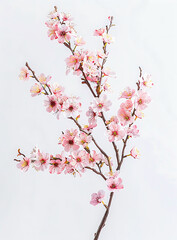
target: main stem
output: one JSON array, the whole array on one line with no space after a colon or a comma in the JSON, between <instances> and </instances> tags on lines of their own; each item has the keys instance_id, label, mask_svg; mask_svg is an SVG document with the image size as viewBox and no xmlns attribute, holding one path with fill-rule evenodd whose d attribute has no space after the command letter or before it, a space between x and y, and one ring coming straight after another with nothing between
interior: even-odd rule
<instances>
[{"instance_id":1,"label":"main stem","mask_svg":"<svg viewBox=\"0 0 177 240\"><path fill-rule=\"evenodd\" d=\"M110 208L112 202L113 194L115 193L111 192L110 194L109 201L107 208L103 217L96 233L95 234L94 240L98 240L99 236L101 232L101 231L105 225L107 218L109 214Z\"/></svg>"}]
</instances>

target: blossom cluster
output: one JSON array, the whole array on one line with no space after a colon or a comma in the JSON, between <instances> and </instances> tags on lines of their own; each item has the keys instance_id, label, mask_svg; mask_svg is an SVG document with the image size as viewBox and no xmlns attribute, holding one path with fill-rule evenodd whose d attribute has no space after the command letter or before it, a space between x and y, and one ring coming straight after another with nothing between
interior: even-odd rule
<instances>
[{"instance_id":1,"label":"blossom cluster","mask_svg":"<svg viewBox=\"0 0 177 240\"><path fill-rule=\"evenodd\" d=\"M103 48L98 50L94 53L85 49L78 49L78 47L83 46L85 42L82 37L78 35L74 27L71 15L64 13L59 13L55 6L54 11L50 12L49 19L46 23L48 30L48 35L51 40L56 40L70 50L71 54L66 58L67 74L71 71L80 77L82 83L88 87L94 97L88 107L86 114L88 123L81 125L78 120L82 112L80 99L75 96L67 96L64 89L60 84L51 82L52 77L42 73L37 76L27 63L21 70L19 77L22 80L26 81L32 78L35 82L30 91L32 97L43 95L45 96L44 104L47 112L55 114L59 120L60 113L64 112L66 117L76 123L77 129L67 129L61 133L58 144L63 148L61 152L55 155L43 152L35 147L28 158L18 150L18 156L22 159L15 159L18 162L17 167L26 172L30 166L39 171L43 171L47 168L51 174L55 173L60 174L62 173L75 175L77 174L81 175L87 171L90 170L99 175L105 180L108 189L113 192L123 188L122 180L119 176L119 171L124 159L130 156L136 159L140 156L138 149L134 146L126 154L125 151L128 139L139 136L139 130L136 122L144 117L144 112L151 100L146 90L154 85L149 74L142 74L142 70L140 67L140 74L136 85L136 89L128 87L122 92L118 99L120 104L115 115L111 116L106 120L104 113L110 110L112 103L108 98L106 94L109 89L108 81L108 77L114 77L114 72L109 68L105 66L108 57L107 46L114 42L114 38L108 33L113 25L113 17L108 17L109 23L105 28L96 29L93 35L101 38ZM102 120L105 126L105 132L107 136L107 140L112 144L116 154L116 161L111 161L112 157L104 151L104 150L97 142L93 136L94 129L98 126L98 120ZM100 203L107 207L103 201L105 194L103 190L97 192L92 194L90 203L95 206ZM122 142L122 149L120 149L121 157L119 157L119 150L117 145L117 141Z\"/></svg>"}]
</instances>

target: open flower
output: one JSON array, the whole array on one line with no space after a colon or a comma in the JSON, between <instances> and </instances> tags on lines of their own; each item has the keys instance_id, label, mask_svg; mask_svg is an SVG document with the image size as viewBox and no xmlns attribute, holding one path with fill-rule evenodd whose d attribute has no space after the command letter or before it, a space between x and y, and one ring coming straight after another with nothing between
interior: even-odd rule
<instances>
[{"instance_id":1,"label":"open flower","mask_svg":"<svg viewBox=\"0 0 177 240\"><path fill-rule=\"evenodd\" d=\"M139 109L140 111L145 109L147 106L147 104L151 102L151 100L150 96L148 96L147 92L145 92L141 90L139 90L138 93L138 95L135 100L135 107Z\"/></svg>"},{"instance_id":2,"label":"open flower","mask_svg":"<svg viewBox=\"0 0 177 240\"><path fill-rule=\"evenodd\" d=\"M31 161L29 158L25 157L24 156L23 160L20 161L17 165L17 167L24 171L25 172L28 170L30 165Z\"/></svg>"},{"instance_id":3,"label":"open flower","mask_svg":"<svg viewBox=\"0 0 177 240\"><path fill-rule=\"evenodd\" d=\"M130 154L133 158L138 159L140 155L140 154L137 148L135 147L133 147L130 152Z\"/></svg>"},{"instance_id":4,"label":"open flower","mask_svg":"<svg viewBox=\"0 0 177 240\"><path fill-rule=\"evenodd\" d=\"M21 71L19 75L20 80L25 80L25 81L29 79L30 76L29 71L27 67L23 67L22 66Z\"/></svg>"},{"instance_id":5,"label":"open flower","mask_svg":"<svg viewBox=\"0 0 177 240\"><path fill-rule=\"evenodd\" d=\"M58 31L57 29L56 34L58 38L58 42L60 43L64 43L65 41L69 42L71 38L71 31L69 27L65 25L63 25L59 28L58 26Z\"/></svg>"},{"instance_id":6,"label":"open flower","mask_svg":"<svg viewBox=\"0 0 177 240\"><path fill-rule=\"evenodd\" d=\"M120 129L122 128L117 124L113 122L109 124L108 137L109 141L112 142L116 140L120 140L124 138L123 137L125 136L125 131Z\"/></svg>"},{"instance_id":7,"label":"open flower","mask_svg":"<svg viewBox=\"0 0 177 240\"><path fill-rule=\"evenodd\" d=\"M104 109L104 111L108 111L110 106L111 106L112 102L111 104L111 101L107 100L107 96L106 95L102 95L98 98L95 98L95 100L93 104L93 108L95 112L99 113L103 111Z\"/></svg>"},{"instance_id":8,"label":"open flower","mask_svg":"<svg viewBox=\"0 0 177 240\"><path fill-rule=\"evenodd\" d=\"M122 180L121 178L116 178L110 177L110 178L106 180L107 185L109 190L112 192L113 192L119 189L123 189Z\"/></svg>"},{"instance_id":9,"label":"open flower","mask_svg":"<svg viewBox=\"0 0 177 240\"><path fill-rule=\"evenodd\" d=\"M63 134L61 138L59 143L61 143L64 148L64 149L66 152L77 151L79 148L79 146L76 141L77 132L76 128L75 130L70 130L72 131L66 130L65 134Z\"/></svg>"},{"instance_id":10,"label":"open flower","mask_svg":"<svg viewBox=\"0 0 177 240\"><path fill-rule=\"evenodd\" d=\"M49 112L53 112L52 111L56 112L59 107L60 109L60 105L58 103L57 99L55 95L50 95L52 96L47 96L48 99L44 101L44 105L48 108L45 109Z\"/></svg>"},{"instance_id":11,"label":"open flower","mask_svg":"<svg viewBox=\"0 0 177 240\"><path fill-rule=\"evenodd\" d=\"M40 84L36 83L31 87L30 91L31 93L32 98L33 97L41 93L42 89L42 86Z\"/></svg>"},{"instance_id":12,"label":"open flower","mask_svg":"<svg viewBox=\"0 0 177 240\"><path fill-rule=\"evenodd\" d=\"M45 153L41 153L38 149L37 158L37 159L34 163L36 170L40 170L44 171L44 168L45 170L48 166L49 162L49 154Z\"/></svg>"},{"instance_id":13,"label":"open flower","mask_svg":"<svg viewBox=\"0 0 177 240\"><path fill-rule=\"evenodd\" d=\"M51 76L47 76L47 77L42 73L41 73L38 78L39 82L43 84L46 84L50 81L52 77Z\"/></svg>"},{"instance_id":14,"label":"open flower","mask_svg":"<svg viewBox=\"0 0 177 240\"><path fill-rule=\"evenodd\" d=\"M131 99L135 94L135 90L130 88L131 87L127 87L121 94L120 98L122 98Z\"/></svg>"},{"instance_id":15,"label":"open flower","mask_svg":"<svg viewBox=\"0 0 177 240\"><path fill-rule=\"evenodd\" d=\"M98 193L94 193L91 195L91 199L90 204L92 204L93 206L97 206L96 205L101 203L104 198L105 194L106 193L102 190L99 190Z\"/></svg>"}]
</instances>

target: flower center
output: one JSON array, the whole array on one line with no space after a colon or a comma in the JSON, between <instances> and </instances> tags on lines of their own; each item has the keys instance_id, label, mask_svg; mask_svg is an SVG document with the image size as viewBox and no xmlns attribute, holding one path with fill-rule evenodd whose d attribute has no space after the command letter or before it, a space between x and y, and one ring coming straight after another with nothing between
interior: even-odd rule
<instances>
[{"instance_id":1,"label":"flower center","mask_svg":"<svg viewBox=\"0 0 177 240\"><path fill-rule=\"evenodd\" d=\"M56 102L53 100L51 100L50 103L51 107L55 107L56 106Z\"/></svg>"},{"instance_id":2,"label":"flower center","mask_svg":"<svg viewBox=\"0 0 177 240\"><path fill-rule=\"evenodd\" d=\"M73 111L74 107L73 109L73 106L70 106L69 109L71 111Z\"/></svg>"},{"instance_id":3,"label":"flower center","mask_svg":"<svg viewBox=\"0 0 177 240\"><path fill-rule=\"evenodd\" d=\"M60 36L65 36L66 34L66 32L65 31L61 31L60 34Z\"/></svg>"},{"instance_id":4,"label":"flower center","mask_svg":"<svg viewBox=\"0 0 177 240\"><path fill-rule=\"evenodd\" d=\"M139 99L138 102L138 104L142 104L142 99Z\"/></svg>"},{"instance_id":5,"label":"flower center","mask_svg":"<svg viewBox=\"0 0 177 240\"><path fill-rule=\"evenodd\" d=\"M117 136L117 134L118 136L117 131L114 131L113 130L112 135Z\"/></svg>"},{"instance_id":6,"label":"flower center","mask_svg":"<svg viewBox=\"0 0 177 240\"><path fill-rule=\"evenodd\" d=\"M71 146L72 144L73 146L74 142L73 140L69 140L68 142Z\"/></svg>"},{"instance_id":7,"label":"flower center","mask_svg":"<svg viewBox=\"0 0 177 240\"><path fill-rule=\"evenodd\" d=\"M53 167L58 167L59 164L56 162L52 164L55 166Z\"/></svg>"},{"instance_id":8,"label":"flower center","mask_svg":"<svg viewBox=\"0 0 177 240\"><path fill-rule=\"evenodd\" d=\"M77 158L76 160L77 162L81 162L81 158Z\"/></svg>"},{"instance_id":9,"label":"flower center","mask_svg":"<svg viewBox=\"0 0 177 240\"><path fill-rule=\"evenodd\" d=\"M110 188L115 189L116 188L116 184L113 183L110 187Z\"/></svg>"},{"instance_id":10,"label":"flower center","mask_svg":"<svg viewBox=\"0 0 177 240\"><path fill-rule=\"evenodd\" d=\"M46 162L46 160L44 159L42 159L40 160L41 164L47 163Z\"/></svg>"}]
</instances>

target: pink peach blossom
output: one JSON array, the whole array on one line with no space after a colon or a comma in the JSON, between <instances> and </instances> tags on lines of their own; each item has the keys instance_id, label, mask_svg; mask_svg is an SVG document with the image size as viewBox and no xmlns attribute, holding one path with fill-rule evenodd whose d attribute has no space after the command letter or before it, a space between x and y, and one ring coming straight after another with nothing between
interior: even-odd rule
<instances>
[{"instance_id":1,"label":"pink peach blossom","mask_svg":"<svg viewBox=\"0 0 177 240\"><path fill-rule=\"evenodd\" d=\"M127 136L128 135L131 137L135 137L139 136L138 132L139 133L138 127L137 129L137 125L132 125L132 126L128 128L127 132Z\"/></svg>"},{"instance_id":2,"label":"pink peach blossom","mask_svg":"<svg viewBox=\"0 0 177 240\"><path fill-rule=\"evenodd\" d=\"M17 168L18 168L24 171L24 172L28 171L31 161L29 158L25 157L24 156L23 160L22 160L17 164Z\"/></svg>"},{"instance_id":3,"label":"pink peach blossom","mask_svg":"<svg viewBox=\"0 0 177 240\"><path fill-rule=\"evenodd\" d=\"M105 31L105 29L101 28L99 29L94 31L94 36L102 36Z\"/></svg>"},{"instance_id":4,"label":"pink peach blossom","mask_svg":"<svg viewBox=\"0 0 177 240\"><path fill-rule=\"evenodd\" d=\"M49 38L52 40L57 39L58 38L56 34L56 32L58 29L58 24L55 24L47 22L46 24L48 28L49 28L47 33Z\"/></svg>"},{"instance_id":5,"label":"pink peach blossom","mask_svg":"<svg viewBox=\"0 0 177 240\"><path fill-rule=\"evenodd\" d=\"M84 150L80 150L82 151L76 151L71 154L73 155L69 155L73 158L71 159L74 159L74 168L78 169L77 168L79 167L82 171L84 168L84 166L86 162L87 154Z\"/></svg>"},{"instance_id":6,"label":"pink peach blossom","mask_svg":"<svg viewBox=\"0 0 177 240\"><path fill-rule=\"evenodd\" d=\"M39 82L43 84L47 84L51 79L52 77L51 76L47 76L47 78L43 73L39 75L41 76L38 77Z\"/></svg>"},{"instance_id":7,"label":"pink peach blossom","mask_svg":"<svg viewBox=\"0 0 177 240\"><path fill-rule=\"evenodd\" d=\"M44 101L44 105L48 108L45 109L49 112L53 112L52 111L56 112L58 108L59 110L61 107L58 103L57 99L55 95L50 95L52 96L47 96L48 99Z\"/></svg>"},{"instance_id":8,"label":"pink peach blossom","mask_svg":"<svg viewBox=\"0 0 177 240\"><path fill-rule=\"evenodd\" d=\"M97 114L93 109L92 107L89 107L88 111L86 112L86 116L89 117L88 120L89 123L92 124L90 123L95 123L96 121Z\"/></svg>"},{"instance_id":9,"label":"pink peach blossom","mask_svg":"<svg viewBox=\"0 0 177 240\"><path fill-rule=\"evenodd\" d=\"M138 93L138 95L135 100L135 108L140 110L140 111L145 109L147 106L147 104L151 102L151 100L150 96L148 96L147 92L145 92L141 90L139 90Z\"/></svg>"},{"instance_id":10,"label":"pink peach blossom","mask_svg":"<svg viewBox=\"0 0 177 240\"><path fill-rule=\"evenodd\" d=\"M60 97L64 92L64 87L60 86L59 84L55 82L56 83L52 83L50 86L51 89L53 93L56 97Z\"/></svg>"},{"instance_id":11,"label":"pink peach blossom","mask_svg":"<svg viewBox=\"0 0 177 240\"><path fill-rule=\"evenodd\" d=\"M107 185L108 189L112 192L115 192L116 190L123 189L122 180L121 178L116 178L110 177L110 178L106 180Z\"/></svg>"},{"instance_id":12,"label":"pink peach blossom","mask_svg":"<svg viewBox=\"0 0 177 240\"><path fill-rule=\"evenodd\" d=\"M19 75L20 80L28 81L26 80L28 80L30 76L29 71L27 67L23 67L22 66L21 71Z\"/></svg>"},{"instance_id":13,"label":"pink peach blossom","mask_svg":"<svg viewBox=\"0 0 177 240\"><path fill-rule=\"evenodd\" d=\"M141 77L139 81L140 81L140 86L143 87L147 87L151 88L154 84L151 79L151 75L150 74L146 74L145 72L144 76Z\"/></svg>"},{"instance_id":14,"label":"pink peach blossom","mask_svg":"<svg viewBox=\"0 0 177 240\"><path fill-rule=\"evenodd\" d=\"M56 34L58 38L58 42L60 43L69 42L71 38L71 31L69 27L65 25L63 25L59 28L58 26L58 31L57 29Z\"/></svg>"},{"instance_id":15,"label":"pink peach blossom","mask_svg":"<svg viewBox=\"0 0 177 240\"><path fill-rule=\"evenodd\" d=\"M138 159L140 155L140 154L137 148L135 147L133 147L130 152L130 154L133 158Z\"/></svg>"},{"instance_id":16,"label":"pink peach blossom","mask_svg":"<svg viewBox=\"0 0 177 240\"><path fill-rule=\"evenodd\" d=\"M49 154L47 153L41 153L39 149L37 155L37 159L34 163L36 170L40 170L44 171L44 168L45 170L48 166L49 162Z\"/></svg>"},{"instance_id":17,"label":"pink peach blossom","mask_svg":"<svg viewBox=\"0 0 177 240\"><path fill-rule=\"evenodd\" d=\"M118 112L118 117L120 120L121 125L126 126L124 125L131 124L133 122L134 118L132 116L131 112L126 110L127 109L121 108L120 108Z\"/></svg>"},{"instance_id":18,"label":"pink peach blossom","mask_svg":"<svg viewBox=\"0 0 177 240\"><path fill-rule=\"evenodd\" d=\"M75 97L71 97L67 99L63 104L63 109L65 112L67 117L74 117L79 114L77 113L80 112L81 103L76 100L79 100Z\"/></svg>"},{"instance_id":19,"label":"pink peach blossom","mask_svg":"<svg viewBox=\"0 0 177 240\"><path fill-rule=\"evenodd\" d=\"M100 203L101 203L104 198L105 194L106 193L102 190L99 190L98 193L94 193L91 195L91 199L90 204L93 204L91 205L95 206Z\"/></svg>"},{"instance_id":20,"label":"pink peach blossom","mask_svg":"<svg viewBox=\"0 0 177 240\"><path fill-rule=\"evenodd\" d=\"M120 126L117 124L113 122L111 123L110 123L108 127L109 127L108 134L108 138L110 142L112 142L116 140L120 140L123 139L124 135L125 137L125 131L123 130L121 130Z\"/></svg>"},{"instance_id":21,"label":"pink peach blossom","mask_svg":"<svg viewBox=\"0 0 177 240\"><path fill-rule=\"evenodd\" d=\"M42 86L40 84L36 83L31 87L30 91L31 93L32 98L33 97L41 93L42 91Z\"/></svg>"},{"instance_id":22,"label":"pink peach blossom","mask_svg":"<svg viewBox=\"0 0 177 240\"><path fill-rule=\"evenodd\" d=\"M76 137L76 141L78 144L84 146L82 147L86 147L88 144L89 143L91 142L92 138L91 136L86 134L87 133L81 132L80 133L78 137Z\"/></svg>"},{"instance_id":23,"label":"pink peach blossom","mask_svg":"<svg viewBox=\"0 0 177 240\"><path fill-rule=\"evenodd\" d=\"M106 33L104 33L102 34L103 40L104 42L110 44L114 42L114 38L110 35Z\"/></svg>"},{"instance_id":24,"label":"pink peach blossom","mask_svg":"<svg viewBox=\"0 0 177 240\"><path fill-rule=\"evenodd\" d=\"M77 36L74 42L76 46L81 46L85 44L85 42L81 36Z\"/></svg>"},{"instance_id":25,"label":"pink peach blossom","mask_svg":"<svg viewBox=\"0 0 177 240\"><path fill-rule=\"evenodd\" d=\"M107 96L105 95L100 95L100 97L95 98L95 100L93 104L93 108L95 112L99 113L103 111L104 109L104 111L108 111L110 106L111 106L112 102L111 104L111 101L107 100Z\"/></svg>"},{"instance_id":26,"label":"pink peach blossom","mask_svg":"<svg viewBox=\"0 0 177 240\"><path fill-rule=\"evenodd\" d=\"M123 108L128 111L131 111L133 107L133 104L131 100L129 99L127 100L125 101L127 102L122 103L120 106L120 108Z\"/></svg>"},{"instance_id":27,"label":"pink peach blossom","mask_svg":"<svg viewBox=\"0 0 177 240\"><path fill-rule=\"evenodd\" d=\"M66 130L65 134L63 134L61 140L58 142L61 143L64 148L65 151L68 152L75 151L79 149L79 145L76 142L77 131L76 129L74 130Z\"/></svg>"},{"instance_id":28,"label":"pink peach blossom","mask_svg":"<svg viewBox=\"0 0 177 240\"><path fill-rule=\"evenodd\" d=\"M94 165L102 160L102 156L99 152L99 154L95 152L97 151L93 150L92 153L93 154L88 155L87 161L90 166L94 167Z\"/></svg>"},{"instance_id":29,"label":"pink peach blossom","mask_svg":"<svg viewBox=\"0 0 177 240\"><path fill-rule=\"evenodd\" d=\"M120 98L122 98L131 99L135 94L135 90L130 88L131 87L127 87L125 90L125 91L122 92Z\"/></svg>"},{"instance_id":30,"label":"pink peach blossom","mask_svg":"<svg viewBox=\"0 0 177 240\"><path fill-rule=\"evenodd\" d=\"M65 167L61 160L59 159L51 159L50 162L49 172L52 174L56 172L57 174L61 174L63 171ZM61 156L59 155L58 155L59 158ZM57 155L55 156L57 157Z\"/></svg>"},{"instance_id":31,"label":"pink peach blossom","mask_svg":"<svg viewBox=\"0 0 177 240\"><path fill-rule=\"evenodd\" d=\"M78 69L80 65L80 60L81 62L80 57L78 54L73 54L75 55L72 55L65 60L68 67L70 68L70 67L74 69L75 70L77 70Z\"/></svg>"}]
</instances>

